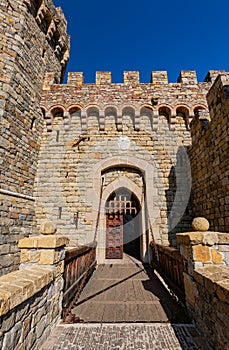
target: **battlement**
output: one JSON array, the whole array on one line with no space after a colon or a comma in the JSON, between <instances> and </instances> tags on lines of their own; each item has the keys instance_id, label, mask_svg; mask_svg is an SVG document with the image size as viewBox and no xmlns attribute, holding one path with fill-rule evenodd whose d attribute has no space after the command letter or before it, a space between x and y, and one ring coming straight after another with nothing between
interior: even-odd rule
<instances>
[{"instance_id":1,"label":"battlement","mask_svg":"<svg viewBox=\"0 0 229 350\"><path fill-rule=\"evenodd\" d=\"M67 32L67 21L61 7L56 8L51 0L25 0L24 2L27 8L27 10L34 18L38 26L45 36L47 42L51 48L54 52L56 56L60 61L63 67L63 70L65 70L69 57L70 42L70 38Z\"/></svg>"},{"instance_id":2,"label":"battlement","mask_svg":"<svg viewBox=\"0 0 229 350\"><path fill-rule=\"evenodd\" d=\"M197 71L191 70L192 71L184 70L179 73L177 82L173 83L194 85L198 84L196 72ZM155 85L164 85L169 84L167 71L151 71L151 77L150 84ZM140 75L139 71L123 71L123 80L122 84L127 85L136 85L140 84ZM112 73L109 71L97 71L95 77L95 85L101 85L112 84ZM84 85L84 76L83 72L69 72L68 75L67 84L72 85ZM204 82L213 83L219 74L226 71L220 70L210 70L207 74Z\"/></svg>"}]
</instances>

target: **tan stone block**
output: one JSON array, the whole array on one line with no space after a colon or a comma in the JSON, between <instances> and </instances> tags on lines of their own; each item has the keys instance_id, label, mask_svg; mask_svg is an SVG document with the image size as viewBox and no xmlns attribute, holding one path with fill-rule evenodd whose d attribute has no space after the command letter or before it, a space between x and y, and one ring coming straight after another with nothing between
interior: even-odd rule
<instances>
[{"instance_id":1,"label":"tan stone block","mask_svg":"<svg viewBox=\"0 0 229 350\"><path fill-rule=\"evenodd\" d=\"M40 252L40 259L39 263L43 265L53 265L55 261L55 251L50 249L45 249Z\"/></svg>"},{"instance_id":2,"label":"tan stone block","mask_svg":"<svg viewBox=\"0 0 229 350\"><path fill-rule=\"evenodd\" d=\"M22 264L26 263L30 261L30 251L27 249L22 249L20 255L20 263Z\"/></svg>"},{"instance_id":3,"label":"tan stone block","mask_svg":"<svg viewBox=\"0 0 229 350\"><path fill-rule=\"evenodd\" d=\"M23 295L25 296L25 299L29 298L34 295L34 285L31 281L21 280L16 280L11 284L13 285L17 287L17 286L21 288L22 288Z\"/></svg>"},{"instance_id":4,"label":"tan stone block","mask_svg":"<svg viewBox=\"0 0 229 350\"><path fill-rule=\"evenodd\" d=\"M212 258L212 262L215 264L224 264L223 259L223 258L222 254L217 251L214 249L211 250Z\"/></svg>"},{"instance_id":5,"label":"tan stone block","mask_svg":"<svg viewBox=\"0 0 229 350\"><path fill-rule=\"evenodd\" d=\"M224 244L229 245L229 233L218 233L218 240L219 244Z\"/></svg>"},{"instance_id":6,"label":"tan stone block","mask_svg":"<svg viewBox=\"0 0 229 350\"><path fill-rule=\"evenodd\" d=\"M34 237L25 238L19 241L18 245L19 249L24 248L36 248L37 246L37 242L39 237L38 236L34 236Z\"/></svg>"},{"instance_id":7,"label":"tan stone block","mask_svg":"<svg viewBox=\"0 0 229 350\"><path fill-rule=\"evenodd\" d=\"M209 262L211 259L210 252L210 248L207 246L198 245L193 247L193 257L194 261L205 262Z\"/></svg>"},{"instance_id":8,"label":"tan stone block","mask_svg":"<svg viewBox=\"0 0 229 350\"><path fill-rule=\"evenodd\" d=\"M0 316L1 316L7 313L10 309L10 293L8 293L0 288Z\"/></svg>"},{"instance_id":9,"label":"tan stone block","mask_svg":"<svg viewBox=\"0 0 229 350\"><path fill-rule=\"evenodd\" d=\"M213 232L206 232L205 234L204 232L203 242L204 244L209 245L213 245L218 243L218 234Z\"/></svg>"},{"instance_id":10,"label":"tan stone block","mask_svg":"<svg viewBox=\"0 0 229 350\"><path fill-rule=\"evenodd\" d=\"M203 237L203 232L190 232L186 233L182 233L176 234L176 238L179 244L188 245L193 245L202 243Z\"/></svg>"},{"instance_id":11,"label":"tan stone block","mask_svg":"<svg viewBox=\"0 0 229 350\"><path fill-rule=\"evenodd\" d=\"M20 304L26 299L25 295L23 295L21 287L12 285L10 284L6 284L0 288L0 295L2 291L2 293L6 293L6 295L10 294L9 302L10 308L11 309Z\"/></svg>"},{"instance_id":12,"label":"tan stone block","mask_svg":"<svg viewBox=\"0 0 229 350\"><path fill-rule=\"evenodd\" d=\"M38 248L56 248L67 245L69 241L70 240L66 237L62 236L55 235L57 236L43 236L39 237L38 244Z\"/></svg>"}]
</instances>

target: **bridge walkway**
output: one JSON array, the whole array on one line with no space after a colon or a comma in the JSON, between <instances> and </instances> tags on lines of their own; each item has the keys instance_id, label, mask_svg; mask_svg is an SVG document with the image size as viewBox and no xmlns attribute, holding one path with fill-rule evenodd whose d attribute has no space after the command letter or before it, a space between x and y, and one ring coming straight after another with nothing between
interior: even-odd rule
<instances>
[{"instance_id":1,"label":"bridge walkway","mask_svg":"<svg viewBox=\"0 0 229 350\"><path fill-rule=\"evenodd\" d=\"M41 350L73 350L77 349L86 350L138 350L142 349L157 350L208 350L207 346L191 322L185 309L171 295L160 280L151 269L129 256L129 259L125 259L123 264L118 264L114 262L98 266L72 310L76 324L59 324Z\"/></svg>"}]
</instances>

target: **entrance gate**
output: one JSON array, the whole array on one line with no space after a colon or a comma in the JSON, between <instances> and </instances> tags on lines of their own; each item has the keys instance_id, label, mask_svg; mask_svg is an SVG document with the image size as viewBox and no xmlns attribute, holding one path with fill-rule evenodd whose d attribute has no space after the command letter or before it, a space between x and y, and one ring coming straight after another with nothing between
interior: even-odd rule
<instances>
[{"instance_id":1,"label":"entrance gate","mask_svg":"<svg viewBox=\"0 0 229 350\"><path fill-rule=\"evenodd\" d=\"M106 259L122 259L125 246L125 229L124 224L126 224L127 220L130 221L136 216L138 211L136 203L132 198L131 193L126 191L124 189L120 192L112 195L108 200L106 204ZM130 236L127 241L131 240ZM134 237L134 232L132 234ZM133 228L134 231L134 225Z\"/></svg>"}]
</instances>

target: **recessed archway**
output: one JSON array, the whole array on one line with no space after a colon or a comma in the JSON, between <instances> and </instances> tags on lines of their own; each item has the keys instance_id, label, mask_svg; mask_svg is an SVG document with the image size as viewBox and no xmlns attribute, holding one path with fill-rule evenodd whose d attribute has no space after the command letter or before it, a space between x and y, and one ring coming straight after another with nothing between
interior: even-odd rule
<instances>
[{"instance_id":1,"label":"recessed archway","mask_svg":"<svg viewBox=\"0 0 229 350\"><path fill-rule=\"evenodd\" d=\"M142 210L138 199L133 192L124 187L119 188L111 194L106 202L105 208L106 222L106 248L105 259L122 259L124 253L137 259L140 260L141 256L141 238L142 232L140 211Z\"/></svg>"}]
</instances>

